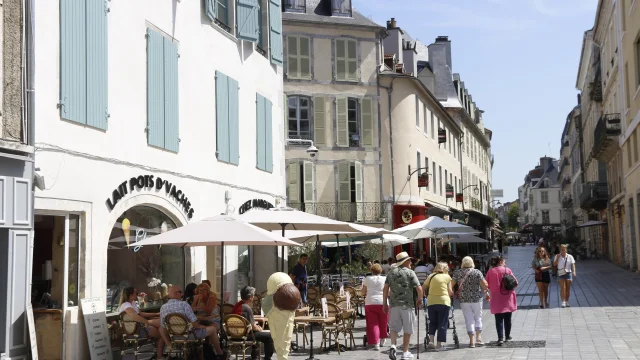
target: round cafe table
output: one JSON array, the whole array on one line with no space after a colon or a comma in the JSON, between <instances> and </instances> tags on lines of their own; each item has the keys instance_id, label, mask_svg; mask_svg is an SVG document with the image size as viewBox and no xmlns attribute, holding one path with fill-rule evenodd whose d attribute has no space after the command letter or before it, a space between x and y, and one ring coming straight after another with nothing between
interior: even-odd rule
<instances>
[{"instance_id":1,"label":"round cafe table","mask_svg":"<svg viewBox=\"0 0 640 360\"><path fill-rule=\"evenodd\" d=\"M335 317L330 317L326 318L318 316L296 316L294 319L295 322L302 322L310 324L310 357L305 360L314 360L315 358L313 352L313 324L319 324L332 323L336 321Z\"/></svg>"}]
</instances>

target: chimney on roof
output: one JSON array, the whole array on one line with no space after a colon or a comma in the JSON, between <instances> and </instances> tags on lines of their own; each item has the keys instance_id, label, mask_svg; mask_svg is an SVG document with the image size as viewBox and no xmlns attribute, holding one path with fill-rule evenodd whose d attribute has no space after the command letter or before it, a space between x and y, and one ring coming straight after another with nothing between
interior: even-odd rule
<instances>
[{"instance_id":1,"label":"chimney on roof","mask_svg":"<svg viewBox=\"0 0 640 360\"><path fill-rule=\"evenodd\" d=\"M577 100L579 106L581 103L581 94L577 94Z\"/></svg>"},{"instance_id":2,"label":"chimney on roof","mask_svg":"<svg viewBox=\"0 0 640 360\"><path fill-rule=\"evenodd\" d=\"M395 18L391 18L391 20L387 21L387 28L388 36L384 38L383 43L384 53L389 55L394 54L396 55L398 63L403 63L403 41L401 31L397 26Z\"/></svg>"},{"instance_id":3,"label":"chimney on roof","mask_svg":"<svg viewBox=\"0 0 640 360\"><path fill-rule=\"evenodd\" d=\"M439 36L436 38L436 42L448 42L449 40L448 41L448 36Z\"/></svg>"},{"instance_id":4,"label":"chimney on roof","mask_svg":"<svg viewBox=\"0 0 640 360\"><path fill-rule=\"evenodd\" d=\"M391 29L393 29L397 28L396 18L395 20L395 18L391 18L390 25L391 25Z\"/></svg>"}]
</instances>

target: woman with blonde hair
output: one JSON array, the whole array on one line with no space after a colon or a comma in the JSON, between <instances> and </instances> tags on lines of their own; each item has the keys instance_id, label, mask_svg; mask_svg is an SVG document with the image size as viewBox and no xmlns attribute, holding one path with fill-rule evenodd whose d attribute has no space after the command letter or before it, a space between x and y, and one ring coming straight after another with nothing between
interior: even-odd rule
<instances>
[{"instance_id":1,"label":"woman with blonde hair","mask_svg":"<svg viewBox=\"0 0 640 360\"><path fill-rule=\"evenodd\" d=\"M453 277L452 286L458 285L458 290L456 294L460 302L464 316L470 343L469 347L473 348L477 345L483 345L481 335L483 327L482 322L483 297L488 292L488 285L482 273L476 269L474 261L470 256L462 258L461 269L455 272Z\"/></svg>"},{"instance_id":2,"label":"woman with blonde hair","mask_svg":"<svg viewBox=\"0 0 640 360\"><path fill-rule=\"evenodd\" d=\"M569 306L570 291L573 278L577 276L576 271L575 260L572 255L567 253L567 244L560 244L560 253L556 255L553 265L557 267L558 281L560 287L562 306L563 308Z\"/></svg>"},{"instance_id":3,"label":"woman with blonde hair","mask_svg":"<svg viewBox=\"0 0 640 360\"><path fill-rule=\"evenodd\" d=\"M535 273L535 279L539 292L538 294L540 303L539 307L543 310L545 307L549 308L548 296L549 294L548 290L551 279L550 269L552 269L551 262L549 255L545 247L541 246L536 249L531 265Z\"/></svg>"},{"instance_id":4,"label":"woman with blonde hair","mask_svg":"<svg viewBox=\"0 0 640 360\"><path fill-rule=\"evenodd\" d=\"M448 273L449 270L447 262L438 262L435 267L432 274L428 277L423 286L423 290L427 296L427 307L429 322L428 332L430 339L428 349L433 350L435 349L440 350L444 349L443 345L446 341L446 337L451 303L451 298L453 295L452 280ZM437 331L437 345L433 342Z\"/></svg>"},{"instance_id":5,"label":"woman with blonde hair","mask_svg":"<svg viewBox=\"0 0 640 360\"><path fill-rule=\"evenodd\" d=\"M388 314L383 311L383 292L386 276L382 276L382 267L378 264L374 264L371 268L372 275L365 278L362 284L362 293L365 297L365 305L366 327L367 341L369 345L372 345L374 350L379 350L381 346L384 346L387 336Z\"/></svg>"},{"instance_id":6,"label":"woman with blonde hair","mask_svg":"<svg viewBox=\"0 0 640 360\"><path fill-rule=\"evenodd\" d=\"M208 318L204 321L209 321L215 325L220 329L221 326L220 311L216 294L212 291L208 284L203 282L196 287L195 293L196 295L191 306L195 314L199 317L203 317Z\"/></svg>"}]
</instances>

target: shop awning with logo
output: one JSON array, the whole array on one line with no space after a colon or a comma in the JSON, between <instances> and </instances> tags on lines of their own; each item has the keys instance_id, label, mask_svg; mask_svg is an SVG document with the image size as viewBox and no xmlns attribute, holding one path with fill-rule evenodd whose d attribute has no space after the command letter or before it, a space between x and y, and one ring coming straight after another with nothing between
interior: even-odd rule
<instances>
[{"instance_id":1,"label":"shop awning with logo","mask_svg":"<svg viewBox=\"0 0 640 360\"><path fill-rule=\"evenodd\" d=\"M429 202L425 201L425 205L428 209L428 215L438 216L441 217L449 215L453 214L452 213L451 209L447 206L439 204L433 202Z\"/></svg>"}]
</instances>

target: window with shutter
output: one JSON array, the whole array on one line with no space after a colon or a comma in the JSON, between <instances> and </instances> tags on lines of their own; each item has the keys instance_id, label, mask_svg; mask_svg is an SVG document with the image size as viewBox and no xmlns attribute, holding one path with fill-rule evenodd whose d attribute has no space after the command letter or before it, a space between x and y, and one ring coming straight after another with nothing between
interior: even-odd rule
<instances>
[{"instance_id":1,"label":"window with shutter","mask_svg":"<svg viewBox=\"0 0 640 360\"><path fill-rule=\"evenodd\" d=\"M315 203L315 195L314 191L315 187L315 168L313 163L308 161L303 162L304 180L304 204ZM309 209L313 208L312 206L308 206Z\"/></svg>"},{"instance_id":2,"label":"window with shutter","mask_svg":"<svg viewBox=\"0 0 640 360\"><path fill-rule=\"evenodd\" d=\"M300 202L299 191L299 162L293 162L288 164L287 179L287 189L288 193L287 196L287 200L290 206L294 206Z\"/></svg>"},{"instance_id":3,"label":"window with shutter","mask_svg":"<svg viewBox=\"0 0 640 360\"><path fill-rule=\"evenodd\" d=\"M287 117L288 139L296 139L313 140L312 130L314 125L311 113L310 97L300 96L287 96L288 106L288 115Z\"/></svg>"},{"instance_id":4,"label":"window with shutter","mask_svg":"<svg viewBox=\"0 0 640 360\"><path fill-rule=\"evenodd\" d=\"M332 8L332 15L337 16L350 16L352 15L351 8L351 0L331 0Z\"/></svg>"},{"instance_id":5,"label":"window with shutter","mask_svg":"<svg viewBox=\"0 0 640 360\"><path fill-rule=\"evenodd\" d=\"M271 173L273 169L272 128L272 103L267 99L258 93L256 96L256 154L257 160L256 164L257 168Z\"/></svg>"},{"instance_id":6,"label":"window with shutter","mask_svg":"<svg viewBox=\"0 0 640 360\"><path fill-rule=\"evenodd\" d=\"M355 203L356 213L356 220L360 222L363 220L364 211L362 202L364 197L363 186L363 168L361 162L355 162L353 163L355 190L355 196L354 196L356 204Z\"/></svg>"},{"instance_id":7,"label":"window with shutter","mask_svg":"<svg viewBox=\"0 0 640 360\"><path fill-rule=\"evenodd\" d=\"M311 60L310 51L311 46L309 37L299 36L287 36L287 77L293 79L311 79L311 72L310 65Z\"/></svg>"},{"instance_id":8,"label":"window with shutter","mask_svg":"<svg viewBox=\"0 0 640 360\"><path fill-rule=\"evenodd\" d=\"M341 39L337 39L334 41L335 47L335 76L336 80L343 81L347 81L347 65L346 44L346 40Z\"/></svg>"},{"instance_id":9,"label":"window with shutter","mask_svg":"<svg viewBox=\"0 0 640 360\"><path fill-rule=\"evenodd\" d=\"M325 106L326 108L325 98L320 96L316 96L313 103L314 113L314 143L317 145L326 145L326 113Z\"/></svg>"},{"instance_id":10,"label":"window with shutter","mask_svg":"<svg viewBox=\"0 0 640 360\"><path fill-rule=\"evenodd\" d=\"M305 10L305 0L284 0L284 5L285 11L290 12L304 12Z\"/></svg>"},{"instance_id":11,"label":"window with shutter","mask_svg":"<svg viewBox=\"0 0 640 360\"><path fill-rule=\"evenodd\" d=\"M337 134L337 146L342 147L348 147L349 145L348 113L348 99L343 97L337 97L336 100L336 116L337 126L336 130Z\"/></svg>"},{"instance_id":12,"label":"window with shutter","mask_svg":"<svg viewBox=\"0 0 640 360\"><path fill-rule=\"evenodd\" d=\"M276 65L282 66L283 62L282 25L282 18L280 0L269 0L270 47L271 62Z\"/></svg>"},{"instance_id":13,"label":"window with shutter","mask_svg":"<svg viewBox=\"0 0 640 360\"><path fill-rule=\"evenodd\" d=\"M415 99L415 103L416 113L415 120L416 128L419 128L420 126L420 111L421 103L417 95L416 95Z\"/></svg>"},{"instance_id":14,"label":"window with shutter","mask_svg":"<svg viewBox=\"0 0 640 360\"><path fill-rule=\"evenodd\" d=\"M349 162L342 162L338 164L338 198L339 202L351 202L351 197L350 164Z\"/></svg>"},{"instance_id":15,"label":"window with shutter","mask_svg":"<svg viewBox=\"0 0 640 360\"><path fill-rule=\"evenodd\" d=\"M433 184L433 193L435 194L437 193L436 178L436 163L434 162L432 162L432 171L430 180L433 180L431 181Z\"/></svg>"},{"instance_id":16,"label":"window with shutter","mask_svg":"<svg viewBox=\"0 0 640 360\"><path fill-rule=\"evenodd\" d=\"M218 71L216 73L216 138L217 158L219 161L226 162L237 165L239 164L239 101L238 82L222 73Z\"/></svg>"},{"instance_id":17,"label":"window with shutter","mask_svg":"<svg viewBox=\"0 0 640 360\"><path fill-rule=\"evenodd\" d=\"M361 125L362 129L361 134L361 144L363 147L374 146L374 133L375 135L374 129L376 124L376 120L375 122L377 112L375 106L375 102L370 98L363 98L361 101L360 111L361 115Z\"/></svg>"},{"instance_id":18,"label":"window with shutter","mask_svg":"<svg viewBox=\"0 0 640 360\"><path fill-rule=\"evenodd\" d=\"M259 9L260 7L259 0L237 0L236 12L237 24L237 37L241 39L253 42L258 42L260 35L260 13Z\"/></svg>"},{"instance_id":19,"label":"window with shutter","mask_svg":"<svg viewBox=\"0 0 640 360\"><path fill-rule=\"evenodd\" d=\"M353 81L359 81L359 71L357 51L357 44L356 40L347 40L346 42L347 50L346 48L347 60L347 68L348 74L347 72L348 79L346 80Z\"/></svg>"},{"instance_id":20,"label":"window with shutter","mask_svg":"<svg viewBox=\"0 0 640 360\"><path fill-rule=\"evenodd\" d=\"M359 69L357 51L357 41L350 39L337 39L334 41L335 47L335 79L339 81L359 81Z\"/></svg>"},{"instance_id":21,"label":"window with shutter","mask_svg":"<svg viewBox=\"0 0 640 360\"><path fill-rule=\"evenodd\" d=\"M162 148L177 153L179 149L179 105L178 82L178 52L177 45L174 40L148 27L147 33L147 136L149 145Z\"/></svg>"},{"instance_id":22,"label":"window with shutter","mask_svg":"<svg viewBox=\"0 0 640 360\"><path fill-rule=\"evenodd\" d=\"M60 115L63 119L87 125L98 129L107 130L108 112L108 52L107 2L102 0L87 1L60 0Z\"/></svg>"}]
</instances>

